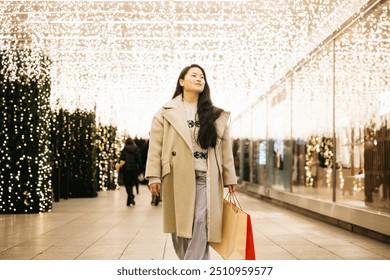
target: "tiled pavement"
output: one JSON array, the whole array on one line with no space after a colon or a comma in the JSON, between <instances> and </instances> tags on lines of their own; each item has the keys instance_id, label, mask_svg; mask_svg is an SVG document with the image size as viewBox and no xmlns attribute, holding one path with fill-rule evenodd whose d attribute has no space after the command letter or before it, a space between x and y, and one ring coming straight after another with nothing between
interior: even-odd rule
<instances>
[{"instance_id":1,"label":"tiled pavement","mask_svg":"<svg viewBox=\"0 0 390 280\"><path fill-rule=\"evenodd\" d=\"M97 198L75 198L54 203L52 212L37 214L0 215L0 259L5 260L124 260L176 260L169 235L162 232L162 205L156 206L150 205L150 194L146 186L140 185L140 194L136 196L136 207L126 207L126 193L124 189L105 191L100 191ZM352 260L390 260L390 245L344 230L263 201L252 198L242 193L237 192L242 208L251 214L253 226L257 260L337 260L341 259ZM222 259L211 248L211 259L216 260Z\"/></svg>"}]
</instances>

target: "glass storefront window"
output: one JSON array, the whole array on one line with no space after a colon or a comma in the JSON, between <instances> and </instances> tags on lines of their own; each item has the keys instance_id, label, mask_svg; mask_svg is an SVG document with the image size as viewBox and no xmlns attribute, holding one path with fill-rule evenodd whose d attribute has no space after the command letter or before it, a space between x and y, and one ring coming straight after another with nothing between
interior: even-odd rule
<instances>
[{"instance_id":1,"label":"glass storefront window","mask_svg":"<svg viewBox=\"0 0 390 280\"><path fill-rule=\"evenodd\" d=\"M337 151L336 159L340 165L337 200L357 206L367 206L390 207L388 200L389 195L388 164L390 160L390 151L385 149L389 142L387 125L390 111L388 104L390 84L390 41L390 19L389 1L384 1L355 23L335 40L335 92Z\"/></svg>"},{"instance_id":2,"label":"glass storefront window","mask_svg":"<svg viewBox=\"0 0 390 280\"><path fill-rule=\"evenodd\" d=\"M358 19L351 19L350 25L318 49L315 54L292 71L278 84L273 86L264 99L246 112L245 122L251 126L240 143L241 150L240 179L244 181L323 200L332 201L359 207L390 209L390 66L390 0L381 2Z\"/></svg>"}]
</instances>

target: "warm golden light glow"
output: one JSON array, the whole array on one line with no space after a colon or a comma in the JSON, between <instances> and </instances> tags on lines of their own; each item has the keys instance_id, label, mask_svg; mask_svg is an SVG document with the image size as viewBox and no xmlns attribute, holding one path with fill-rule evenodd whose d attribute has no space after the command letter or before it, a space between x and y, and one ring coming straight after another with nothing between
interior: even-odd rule
<instances>
[{"instance_id":1,"label":"warm golden light glow","mask_svg":"<svg viewBox=\"0 0 390 280\"><path fill-rule=\"evenodd\" d=\"M38 53L42 51L50 57L52 62L51 71L52 83L51 106L56 109L64 108L72 112L78 108L96 112L98 121L105 125L112 124L132 135L147 136L152 115L166 100L170 99L180 70L189 63L199 63L206 69L214 103L232 112L234 117L244 111L323 40L368 1L330 0L216 1L167 1L0 1L0 48L10 52L18 46L31 48ZM30 75L39 75L32 67Z\"/></svg>"}]
</instances>

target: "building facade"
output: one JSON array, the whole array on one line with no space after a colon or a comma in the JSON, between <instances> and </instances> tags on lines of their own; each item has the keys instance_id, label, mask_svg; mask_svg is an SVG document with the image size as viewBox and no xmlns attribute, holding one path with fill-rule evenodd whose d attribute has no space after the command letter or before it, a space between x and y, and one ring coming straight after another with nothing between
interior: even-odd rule
<instances>
[{"instance_id":1,"label":"building facade","mask_svg":"<svg viewBox=\"0 0 390 280\"><path fill-rule=\"evenodd\" d=\"M390 1L374 1L362 11L350 18L341 28L336 30L305 59L298 64L264 94L244 113L232 121L236 167L240 182L240 188L264 199L268 199L354 231L359 231L388 242L390 233L390 129L389 125L390 113Z\"/></svg>"}]
</instances>

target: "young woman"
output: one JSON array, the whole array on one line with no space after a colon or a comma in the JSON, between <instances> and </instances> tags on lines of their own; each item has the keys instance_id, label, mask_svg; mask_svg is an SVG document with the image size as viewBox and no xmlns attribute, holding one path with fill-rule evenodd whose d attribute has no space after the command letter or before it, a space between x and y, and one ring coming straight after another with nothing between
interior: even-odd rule
<instances>
[{"instance_id":1,"label":"young woman","mask_svg":"<svg viewBox=\"0 0 390 280\"><path fill-rule=\"evenodd\" d=\"M184 68L179 75L175 92L172 99L164 105L154 116L151 127L148 156L145 175L148 180L151 193L156 195L162 190L164 232L171 233L173 243L176 253L180 259L202 260L209 259L209 247L208 242L221 242L221 231L224 187L228 188L230 192L234 192L237 181L235 172L229 128L230 113L213 106L210 96L210 91L205 72L199 65L194 64Z\"/></svg>"}]
</instances>

